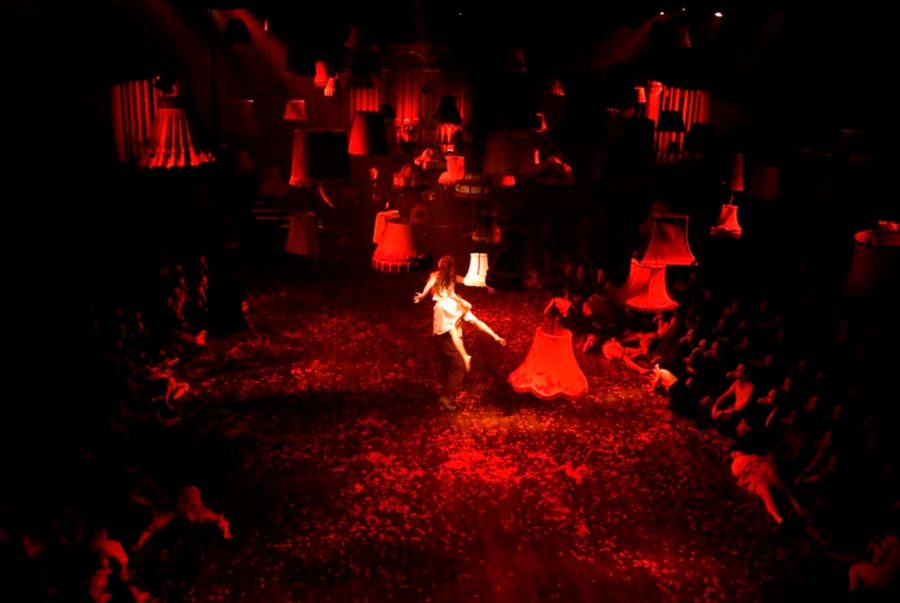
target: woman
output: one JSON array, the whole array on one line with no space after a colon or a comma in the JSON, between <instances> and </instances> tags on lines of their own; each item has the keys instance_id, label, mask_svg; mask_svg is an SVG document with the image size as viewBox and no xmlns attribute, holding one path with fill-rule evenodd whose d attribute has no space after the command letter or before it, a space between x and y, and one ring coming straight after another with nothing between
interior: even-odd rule
<instances>
[{"instance_id":1,"label":"woman","mask_svg":"<svg viewBox=\"0 0 900 603\"><path fill-rule=\"evenodd\" d=\"M449 332L455 348L464 362L466 372L471 368L471 357L466 351L462 337L462 321L470 322L493 338L502 345L506 345L506 341L500 337L487 325L470 312L472 305L455 292L455 284L464 280L456 274L454 257L445 254L438 262L438 270L431 273L423 290L415 294L413 299L415 303L419 303L431 292L434 305L434 335L440 335Z\"/></svg>"}]
</instances>

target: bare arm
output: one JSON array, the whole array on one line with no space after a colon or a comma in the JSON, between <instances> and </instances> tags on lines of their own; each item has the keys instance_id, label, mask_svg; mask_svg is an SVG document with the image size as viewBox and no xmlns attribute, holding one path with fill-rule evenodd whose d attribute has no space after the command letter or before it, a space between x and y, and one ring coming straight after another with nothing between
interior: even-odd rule
<instances>
[{"instance_id":1,"label":"bare arm","mask_svg":"<svg viewBox=\"0 0 900 603\"><path fill-rule=\"evenodd\" d=\"M427 282L423 290L415 294L413 299L414 303L418 303L427 296L436 283L437 273L431 273Z\"/></svg>"}]
</instances>

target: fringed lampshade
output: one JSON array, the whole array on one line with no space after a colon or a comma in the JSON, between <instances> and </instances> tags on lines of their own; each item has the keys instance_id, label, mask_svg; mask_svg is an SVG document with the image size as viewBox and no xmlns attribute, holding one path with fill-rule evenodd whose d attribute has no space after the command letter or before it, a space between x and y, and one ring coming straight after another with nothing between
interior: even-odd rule
<instances>
[{"instance_id":1,"label":"fringed lampshade","mask_svg":"<svg viewBox=\"0 0 900 603\"><path fill-rule=\"evenodd\" d=\"M691 251L688 240L688 226L689 216L681 214L660 214L653 217L653 223L651 237L646 251L640 263L655 266L678 265L696 265L697 263Z\"/></svg>"},{"instance_id":2,"label":"fringed lampshade","mask_svg":"<svg viewBox=\"0 0 900 603\"><path fill-rule=\"evenodd\" d=\"M309 120L309 117L306 108L306 101L303 99L291 99L286 102L283 116L283 120L287 122L305 122Z\"/></svg>"},{"instance_id":3,"label":"fringed lampshade","mask_svg":"<svg viewBox=\"0 0 900 603\"><path fill-rule=\"evenodd\" d=\"M509 381L514 390L519 393L529 393L546 400L562 397L574 399L585 393L588 388L588 383L575 358L571 331L563 328L556 328L551 331L539 326L527 356L520 366L516 368L510 376Z\"/></svg>"},{"instance_id":4,"label":"fringed lampshade","mask_svg":"<svg viewBox=\"0 0 900 603\"><path fill-rule=\"evenodd\" d=\"M466 198L474 198L481 197L490 193L491 188L488 182L479 174L470 173L466 175L454 185L454 191L456 196Z\"/></svg>"},{"instance_id":5,"label":"fringed lampshade","mask_svg":"<svg viewBox=\"0 0 900 603\"><path fill-rule=\"evenodd\" d=\"M731 174L729 182L729 190L733 192L742 192L745 190L744 175L744 160L743 153L736 153L733 158Z\"/></svg>"},{"instance_id":6,"label":"fringed lampshade","mask_svg":"<svg viewBox=\"0 0 900 603\"><path fill-rule=\"evenodd\" d=\"M856 233L854 237L854 250L850 269L845 284L845 292L848 297L856 299L869 299L891 294L896 295L897 285L900 281L900 232L891 230L865 230Z\"/></svg>"},{"instance_id":7,"label":"fringed lampshade","mask_svg":"<svg viewBox=\"0 0 900 603\"><path fill-rule=\"evenodd\" d=\"M318 256L320 252L317 230L315 213L307 211L291 212L290 221L290 228L284 248L286 252L297 255Z\"/></svg>"},{"instance_id":8,"label":"fringed lampshade","mask_svg":"<svg viewBox=\"0 0 900 603\"><path fill-rule=\"evenodd\" d=\"M464 284L471 287L486 287L486 280L488 269L488 255L485 253L470 253L470 262L467 273L463 281Z\"/></svg>"},{"instance_id":9,"label":"fringed lampshade","mask_svg":"<svg viewBox=\"0 0 900 603\"><path fill-rule=\"evenodd\" d=\"M388 155L388 144L384 118L380 113L369 111L356 111L351 130L348 151L350 155L359 156Z\"/></svg>"},{"instance_id":10,"label":"fringed lampshade","mask_svg":"<svg viewBox=\"0 0 900 603\"><path fill-rule=\"evenodd\" d=\"M139 161L140 168L161 168L170 169L195 167L216 161L213 154L201 146L195 136L181 97L180 96L160 97L151 134Z\"/></svg>"},{"instance_id":11,"label":"fringed lampshade","mask_svg":"<svg viewBox=\"0 0 900 603\"><path fill-rule=\"evenodd\" d=\"M322 130L316 131L306 131L295 129L294 136L291 176L289 184L293 186L307 186L315 184L321 181L343 179L350 177L350 169L349 158L347 154L347 138L343 132Z\"/></svg>"},{"instance_id":12,"label":"fringed lampshade","mask_svg":"<svg viewBox=\"0 0 900 603\"><path fill-rule=\"evenodd\" d=\"M741 237L742 229L738 221L738 206L733 204L723 204L721 208L717 224L711 227L711 235L716 237L731 238L737 239Z\"/></svg>"},{"instance_id":13,"label":"fringed lampshade","mask_svg":"<svg viewBox=\"0 0 900 603\"><path fill-rule=\"evenodd\" d=\"M438 107L432 117L433 121L439 124L445 124L462 125L462 118L458 109L456 96L446 95L441 97Z\"/></svg>"},{"instance_id":14,"label":"fringed lampshade","mask_svg":"<svg viewBox=\"0 0 900 603\"><path fill-rule=\"evenodd\" d=\"M616 292L616 298L624 305L632 309L641 311L654 312L669 310L675 308L679 304L670 298L667 291L665 266L643 264L632 258L628 279L623 287Z\"/></svg>"},{"instance_id":15,"label":"fringed lampshade","mask_svg":"<svg viewBox=\"0 0 900 603\"><path fill-rule=\"evenodd\" d=\"M446 171L439 176L439 184L452 184L462 179L465 175L465 157L462 155L449 155L445 157L446 167Z\"/></svg>"},{"instance_id":16,"label":"fringed lampshade","mask_svg":"<svg viewBox=\"0 0 900 603\"><path fill-rule=\"evenodd\" d=\"M415 247L412 230L408 220L388 220L381 236L381 240L375 250L372 259L372 265L376 270L384 272L393 272L408 271L415 263L419 257Z\"/></svg>"}]
</instances>

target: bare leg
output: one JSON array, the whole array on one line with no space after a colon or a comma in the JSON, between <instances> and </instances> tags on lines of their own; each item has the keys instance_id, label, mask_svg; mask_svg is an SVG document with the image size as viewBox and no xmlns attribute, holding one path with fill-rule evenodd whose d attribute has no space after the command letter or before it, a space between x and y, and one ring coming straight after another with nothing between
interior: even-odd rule
<instances>
[{"instance_id":1,"label":"bare leg","mask_svg":"<svg viewBox=\"0 0 900 603\"><path fill-rule=\"evenodd\" d=\"M471 356L467 354L462 337L461 326L458 322L457 325L450 329L450 333L454 346L463 360L467 373L470 369L471 365Z\"/></svg>"},{"instance_id":2,"label":"bare leg","mask_svg":"<svg viewBox=\"0 0 900 603\"><path fill-rule=\"evenodd\" d=\"M485 323L476 317L472 316L470 320L477 328L491 336L495 341L501 345L506 346L506 340L499 336Z\"/></svg>"}]
</instances>

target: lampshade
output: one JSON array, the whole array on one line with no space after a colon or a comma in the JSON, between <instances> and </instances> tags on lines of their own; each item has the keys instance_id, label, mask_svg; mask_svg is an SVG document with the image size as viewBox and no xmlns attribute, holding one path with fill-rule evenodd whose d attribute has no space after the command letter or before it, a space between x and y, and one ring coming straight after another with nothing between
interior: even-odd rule
<instances>
[{"instance_id":1,"label":"lampshade","mask_svg":"<svg viewBox=\"0 0 900 603\"><path fill-rule=\"evenodd\" d=\"M470 198L483 196L491 192L491 187L480 174L474 174L470 173L465 175L462 179L457 182L454 187L455 195L459 197Z\"/></svg>"},{"instance_id":2,"label":"lampshade","mask_svg":"<svg viewBox=\"0 0 900 603\"><path fill-rule=\"evenodd\" d=\"M711 227L711 236L740 239L742 233L742 229L738 221L738 206L731 204L723 204L721 208L717 224Z\"/></svg>"},{"instance_id":3,"label":"lampshade","mask_svg":"<svg viewBox=\"0 0 900 603\"><path fill-rule=\"evenodd\" d=\"M685 151L708 153L715 147L716 137L716 129L713 124L705 123L693 123L685 137L684 146Z\"/></svg>"},{"instance_id":4,"label":"lampshade","mask_svg":"<svg viewBox=\"0 0 900 603\"><path fill-rule=\"evenodd\" d=\"M151 134L138 163L141 168L166 168L166 169L195 167L216 161L214 155L202 147L196 138L181 97L160 97Z\"/></svg>"},{"instance_id":5,"label":"lampshade","mask_svg":"<svg viewBox=\"0 0 900 603\"><path fill-rule=\"evenodd\" d=\"M565 93L564 88L562 83L560 79L555 79L550 82L549 89L549 95L555 96L564 97Z\"/></svg>"},{"instance_id":6,"label":"lampshade","mask_svg":"<svg viewBox=\"0 0 900 603\"><path fill-rule=\"evenodd\" d=\"M388 155L388 145L385 125L383 116L379 112L365 111L356 111L351 130L348 150L349 154L357 156Z\"/></svg>"},{"instance_id":7,"label":"lampshade","mask_svg":"<svg viewBox=\"0 0 900 603\"><path fill-rule=\"evenodd\" d=\"M470 253L470 262L467 273L463 281L464 284L471 287L486 287L486 278L488 270L488 255L485 253Z\"/></svg>"},{"instance_id":8,"label":"lampshade","mask_svg":"<svg viewBox=\"0 0 900 603\"><path fill-rule=\"evenodd\" d=\"M653 223L651 237L646 251L642 259L641 264L657 266L674 265L697 265L689 245L687 232L689 216L680 214L662 214L653 217Z\"/></svg>"},{"instance_id":9,"label":"lampshade","mask_svg":"<svg viewBox=\"0 0 900 603\"><path fill-rule=\"evenodd\" d=\"M384 272L392 272L407 271L416 262L418 255L415 248L412 230L408 220L388 220L381 236L381 240L375 250L372 259L372 265L376 270Z\"/></svg>"},{"instance_id":10,"label":"lampshade","mask_svg":"<svg viewBox=\"0 0 900 603\"><path fill-rule=\"evenodd\" d=\"M462 155L449 155L445 157L446 165L446 171L439 176L439 184L451 184L460 180L465 176L465 157Z\"/></svg>"},{"instance_id":11,"label":"lampshade","mask_svg":"<svg viewBox=\"0 0 900 603\"><path fill-rule=\"evenodd\" d=\"M324 88L324 96L331 97L335 95L339 88L339 81L334 77L329 77L326 84Z\"/></svg>"},{"instance_id":12,"label":"lampshade","mask_svg":"<svg viewBox=\"0 0 900 603\"><path fill-rule=\"evenodd\" d=\"M283 120L293 122L304 122L309 120L306 108L306 101L302 99L293 99L287 101L284 109Z\"/></svg>"},{"instance_id":13,"label":"lampshade","mask_svg":"<svg viewBox=\"0 0 900 603\"><path fill-rule=\"evenodd\" d=\"M656 129L660 132L673 132L680 133L685 131L685 127L681 111L665 110L660 111Z\"/></svg>"},{"instance_id":14,"label":"lampshade","mask_svg":"<svg viewBox=\"0 0 900 603\"><path fill-rule=\"evenodd\" d=\"M259 131L257 123L254 100L246 97L241 99L226 99L223 103L220 124L220 129L223 142L230 145L247 145L256 142L259 137Z\"/></svg>"},{"instance_id":15,"label":"lampshade","mask_svg":"<svg viewBox=\"0 0 900 603\"><path fill-rule=\"evenodd\" d=\"M316 217L313 212L305 211L291 212L290 221L290 227L287 239L284 248L286 252L297 255L318 256L320 252L316 222Z\"/></svg>"},{"instance_id":16,"label":"lampshade","mask_svg":"<svg viewBox=\"0 0 900 603\"><path fill-rule=\"evenodd\" d=\"M530 393L542 399L549 400L559 397L576 398L585 393L588 388L587 380L577 363L574 353L572 339L572 332L563 328L555 328L552 333L540 326L536 331L531 347L525 359L520 366L516 368L510 376L509 381L514 390L519 393Z\"/></svg>"},{"instance_id":17,"label":"lampshade","mask_svg":"<svg viewBox=\"0 0 900 603\"><path fill-rule=\"evenodd\" d=\"M732 165L731 176L729 182L729 190L733 192L742 192L745 190L744 181L744 176L743 153L736 153L733 158Z\"/></svg>"},{"instance_id":18,"label":"lampshade","mask_svg":"<svg viewBox=\"0 0 900 603\"><path fill-rule=\"evenodd\" d=\"M330 78L326 61L322 60L315 61L314 85L318 88L325 88L328 83Z\"/></svg>"},{"instance_id":19,"label":"lampshade","mask_svg":"<svg viewBox=\"0 0 900 603\"><path fill-rule=\"evenodd\" d=\"M669 297L666 284L666 274L664 265L650 265L641 263L632 258L628 280L616 293L616 298L624 305L635 310L651 312L663 311L675 308L678 304Z\"/></svg>"},{"instance_id":20,"label":"lampshade","mask_svg":"<svg viewBox=\"0 0 900 603\"><path fill-rule=\"evenodd\" d=\"M886 294L896 295L897 283L900 283L900 232L889 230L864 230L854 234L854 250L849 273L845 282L845 292L848 297L856 299L871 299Z\"/></svg>"},{"instance_id":21,"label":"lampshade","mask_svg":"<svg viewBox=\"0 0 900 603\"><path fill-rule=\"evenodd\" d=\"M456 96L445 95L441 97L438 107L431 118L438 124L447 124L462 125L462 119L458 109Z\"/></svg>"},{"instance_id":22,"label":"lampshade","mask_svg":"<svg viewBox=\"0 0 900 603\"><path fill-rule=\"evenodd\" d=\"M311 130L307 131L295 129L294 136L291 176L289 184L293 186L305 186L315 184L320 181L344 179L350 177L350 165L347 153L347 136L342 132L323 130Z\"/></svg>"},{"instance_id":23,"label":"lampshade","mask_svg":"<svg viewBox=\"0 0 900 603\"><path fill-rule=\"evenodd\" d=\"M646 90L644 86L635 86L634 90L635 92L635 104L646 104L647 100Z\"/></svg>"}]
</instances>

